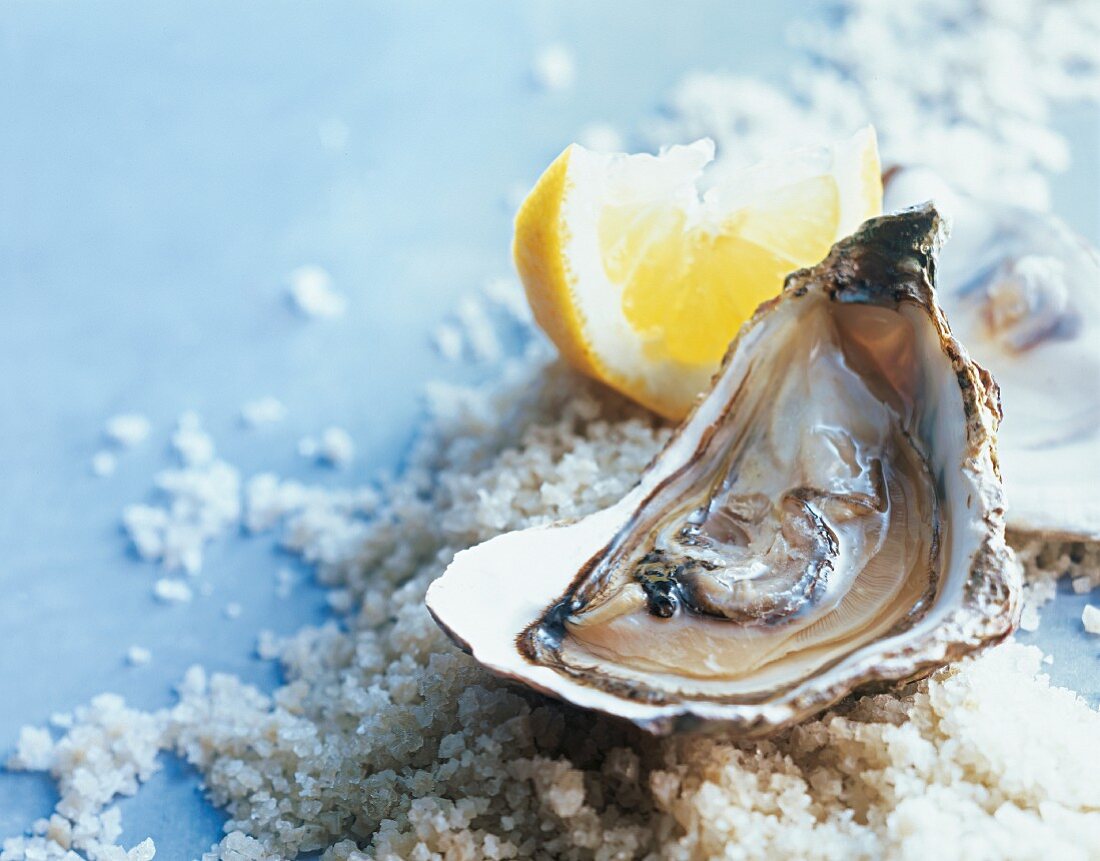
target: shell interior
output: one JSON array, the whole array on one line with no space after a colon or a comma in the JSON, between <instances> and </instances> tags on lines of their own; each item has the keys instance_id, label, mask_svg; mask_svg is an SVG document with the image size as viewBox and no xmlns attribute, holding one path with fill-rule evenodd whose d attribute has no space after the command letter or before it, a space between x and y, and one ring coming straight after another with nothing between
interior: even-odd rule
<instances>
[{"instance_id":1,"label":"shell interior","mask_svg":"<svg viewBox=\"0 0 1100 861\"><path fill-rule=\"evenodd\" d=\"M1010 632L1017 609L1019 584L1005 548L993 444L997 415L996 388L951 337L930 286L941 225L928 207L868 223L817 267L791 275L783 295L762 307L734 341L712 389L627 496L616 506L573 524L510 534L461 554L428 594L429 608L448 633L491 668L578 704L624 716L657 731L718 719L751 734L767 731L825 706L862 683L909 679Z\"/></svg>"}]
</instances>

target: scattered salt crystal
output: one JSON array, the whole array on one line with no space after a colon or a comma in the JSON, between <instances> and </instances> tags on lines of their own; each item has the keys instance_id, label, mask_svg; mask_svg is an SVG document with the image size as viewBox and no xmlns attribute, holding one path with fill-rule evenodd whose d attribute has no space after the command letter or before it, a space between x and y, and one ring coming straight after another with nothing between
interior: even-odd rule
<instances>
[{"instance_id":1,"label":"scattered salt crystal","mask_svg":"<svg viewBox=\"0 0 1100 861\"><path fill-rule=\"evenodd\" d=\"M319 448L318 442L315 438L306 436L300 439L297 445L297 451L300 456L310 459L316 458L318 454Z\"/></svg>"},{"instance_id":2,"label":"scattered salt crystal","mask_svg":"<svg viewBox=\"0 0 1100 861\"><path fill-rule=\"evenodd\" d=\"M1048 654L1044 656L1043 661L1044 664L1051 665L1054 663L1054 658L1052 654Z\"/></svg>"},{"instance_id":3,"label":"scattered salt crystal","mask_svg":"<svg viewBox=\"0 0 1100 861\"><path fill-rule=\"evenodd\" d=\"M286 408L277 398L266 396L245 403L241 408L241 418L246 425L253 428L277 423L282 421L286 415Z\"/></svg>"},{"instance_id":4,"label":"scattered salt crystal","mask_svg":"<svg viewBox=\"0 0 1100 861\"><path fill-rule=\"evenodd\" d=\"M1025 631L1031 632L1037 630L1040 624L1040 619L1038 607L1034 604L1025 604L1021 613L1020 628Z\"/></svg>"},{"instance_id":5,"label":"scattered salt crystal","mask_svg":"<svg viewBox=\"0 0 1100 861\"><path fill-rule=\"evenodd\" d=\"M159 600L165 603L186 603L192 600L192 590L185 581L168 578L160 578L154 585L154 596Z\"/></svg>"},{"instance_id":6,"label":"scattered salt crystal","mask_svg":"<svg viewBox=\"0 0 1100 861\"><path fill-rule=\"evenodd\" d=\"M263 630L258 634L256 649L258 657L266 660L270 660L278 657L281 649L281 641L274 633L269 630Z\"/></svg>"},{"instance_id":7,"label":"scattered salt crystal","mask_svg":"<svg viewBox=\"0 0 1100 861\"><path fill-rule=\"evenodd\" d=\"M208 464L213 460L215 451L213 439L202 429L201 420L197 414L189 410L180 416L176 429L172 437L172 446L185 466L200 466Z\"/></svg>"},{"instance_id":8,"label":"scattered salt crystal","mask_svg":"<svg viewBox=\"0 0 1100 861\"><path fill-rule=\"evenodd\" d=\"M31 726L23 726L20 731L15 753L7 762L7 768L14 770L48 770L51 766L54 756L54 743L50 732L43 728Z\"/></svg>"},{"instance_id":9,"label":"scattered salt crystal","mask_svg":"<svg viewBox=\"0 0 1100 861\"><path fill-rule=\"evenodd\" d=\"M341 613L346 613L353 607L353 597L347 590L341 589L333 589L328 592L326 596L326 600L329 606L334 612Z\"/></svg>"},{"instance_id":10,"label":"scattered salt crystal","mask_svg":"<svg viewBox=\"0 0 1100 861\"><path fill-rule=\"evenodd\" d=\"M1083 610L1082 615L1082 621L1085 631L1091 634L1100 634L1100 608L1092 605L1086 605Z\"/></svg>"},{"instance_id":11,"label":"scattered salt crystal","mask_svg":"<svg viewBox=\"0 0 1100 861\"><path fill-rule=\"evenodd\" d=\"M464 344L461 330L449 323L445 323L437 327L433 335L433 343L438 354L447 361L456 362L461 358Z\"/></svg>"},{"instance_id":12,"label":"scattered salt crystal","mask_svg":"<svg viewBox=\"0 0 1100 861\"><path fill-rule=\"evenodd\" d=\"M229 619L236 619L240 617L242 613L242 605L236 602L231 602L226 604L223 610L225 617Z\"/></svg>"},{"instance_id":13,"label":"scattered salt crystal","mask_svg":"<svg viewBox=\"0 0 1100 861\"><path fill-rule=\"evenodd\" d=\"M320 267L310 265L297 268L289 274L289 295L297 311L306 317L315 318L338 318L346 312L346 299L334 290L331 277L327 271Z\"/></svg>"},{"instance_id":14,"label":"scattered salt crystal","mask_svg":"<svg viewBox=\"0 0 1100 861\"><path fill-rule=\"evenodd\" d=\"M148 664L152 658L152 654L150 650L144 647L133 645L128 650L126 656L127 663L132 666L142 666Z\"/></svg>"},{"instance_id":15,"label":"scattered salt crystal","mask_svg":"<svg viewBox=\"0 0 1100 861\"><path fill-rule=\"evenodd\" d=\"M314 458L323 463L337 467L344 467L353 460L355 451L354 443L347 431L338 427L329 427L323 431L319 441L307 437L300 441L298 448L300 454L306 457Z\"/></svg>"},{"instance_id":16,"label":"scattered salt crystal","mask_svg":"<svg viewBox=\"0 0 1100 861\"><path fill-rule=\"evenodd\" d=\"M91 470L93 474L99 477L107 477L111 475L115 472L117 465L117 457L110 451L102 450L93 455L90 464Z\"/></svg>"},{"instance_id":17,"label":"scattered salt crystal","mask_svg":"<svg viewBox=\"0 0 1100 861\"><path fill-rule=\"evenodd\" d=\"M120 446L130 448L139 444L147 438L151 429L151 425L148 419L143 415L134 413L116 415L107 421L104 431L108 439Z\"/></svg>"},{"instance_id":18,"label":"scattered salt crystal","mask_svg":"<svg viewBox=\"0 0 1100 861\"><path fill-rule=\"evenodd\" d=\"M177 470L165 470L155 476L155 485L165 500L161 505L134 504L123 510L123 526L135 549L144 560L161 562L168 569L181 568L193 574L201 570L204 545L237 523L240 516L240 478L237 470L219 459L206 463L193 464ZM185 458L203 458L207 446L200 440L206 436L189 422L181 422L180 434Z\"/></svg>"},{"instance_id":19,"label":"scattered salt crystal","mask_svg":"<svg viewBox=\"0 0 1100 861\"><path fill-rule=\"evenodd\" d=\"M298 578L295 572L288 568L283 567L277 570L275 577L276 581L275 592L277 598L284 599L289 597Z\"/></svg>"},{"instance_id":20,"label":"scattered salt crystal","mask_svg":"<svg viewBox=\"0 0 1100 861\"><path fill-rule=\"evenodd\" d=\"M480 297L468 296L459 301L456 314L461 325L464 339L469 345L475 359L479 361L494 362L502 356L502 347L484 303Z\"/></svg>"},{"instance_id":21,"label":"scattered salt crystal","mask_svg":"<svg viewBox=\"0 0 1100 861\"><path fill-rule=\"evenodd\" d=\"M616 128L606 123L591 123L580 130L578 137L578 142L587 149L604 153L614 153L623 151L624 144L622 135Z\"/></svg>"},{"instance_id":22,"label":"scattered salt crystal","mask_svg":"<svg viewBox=\"0 0 1100 861\"><path fill-rule=\"evenodd\" d=\"M350 138L350 130L346 123L338 118L330 118L321 123L318 129L318 133L321 144L324 149L331 152L338 152L344 150Z\"/></svg>"},{"instance_id":23,"label":"scattered salt crystal","mask_svg":"<svg viewBox=\"0 0 1100 861\"><path fill-rule=\"evenodd\" d=\"M544 90L556 92L567 90L573 86L576 76L576 67L573 55L567 48L559 44L552 44L542 48L536 53L532 68L532 74L537 85Z\"/></svg>"},{"instance_id":24,"label":"scattered salt crystal","mask_svg":"<svg viewBox=\"0 0 1100 861\"><path fill-rule=\"evenodd\" d=\"M1086 575L1082 575L1072 579L1071 583L1073 591L1077 594L1084 594L1092 590L1093 586L1092 579Z\"/></svg>"},{"instance_id":25,"label":"scattered salt crystal","mask_svg":"<svg viewBox=\"0 0 1100 861\"><path fill-rule=\"evenodd\" d=\"M126 861L152 861L156 854L155 844L151 838L147 838L126 852Z\"/></svg>"}]
</instances>

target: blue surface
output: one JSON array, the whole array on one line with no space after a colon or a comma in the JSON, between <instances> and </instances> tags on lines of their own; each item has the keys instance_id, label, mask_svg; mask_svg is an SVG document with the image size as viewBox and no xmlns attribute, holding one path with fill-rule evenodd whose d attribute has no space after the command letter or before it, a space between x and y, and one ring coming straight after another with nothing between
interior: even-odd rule
<instances>
[{"instance_id":1,"label":"blue surface","mask_svg":"<svg viewBox=\"0 0 1100 861\"><path fill-rule=\"evenodd\" d=\"M274 573L283 564L270 538L235 538L210 545L203 574L215 591L184 608L156 605L150 595L158 569L128 556L117 522L124 505L147 498L152 473L168 464L167 437L181 410L197 409L226 459L247 475L263 470L329 483L357 483L398 462L417 420L419 388L429 378L454 374L427 349L427 335L463 293L510 269L508 188L527 183L589 121L635 128L687 70L724 68L778 78L790 56L780 49L785 24L812 4L632 3L628 14L611 4L482 2L464 3L111 2L92 5L7 0L0 8L0 584L0 683L0 750L7 750L22 723L39 723L108 689L145 708L169 704L172 686L193 662L270 687L277 669L253 657L259 629L288 632L325 618L320 590L303 583L289 601L274 596ZM194 857L219 838L222 816L201 801L193 773L172 761L136 799L123 802L125 841L154 836L162 859ZM1058 206L1086 233L1100 233L1097 199L1080 193L1098 185L1095 112L1063 118L1086 158L1057 187ZM282 295L285 273L304 262L324 265L351 302L339 321L303 321L289 312ZM1043 635L1058 656L1051 675L1095 692L1095 646L1079 636L1080 597L1065 602ZM147 444L123 456L112 479L94 479L87 469L105 419L121 410L145 412L156 428ZM19 833L54 804L54 789L43 776L1 774L0 836ZM360 453L352 469L338 475L311 467L295 454L296 439L332 423L350 430ZM578 60L578 86L564 94L538 93L529 84L530 61L538 47L560 39ZM240 403L270 393L290 408L286 423L257 433L237 424ZM321 146L318 128L333 118L348 125L349 142L336 153ZM126 668L123 655L132 643L152 649L152 665ZM228 600L246 607L236 622L221 614Z\"/></svg>"}]
</instances>

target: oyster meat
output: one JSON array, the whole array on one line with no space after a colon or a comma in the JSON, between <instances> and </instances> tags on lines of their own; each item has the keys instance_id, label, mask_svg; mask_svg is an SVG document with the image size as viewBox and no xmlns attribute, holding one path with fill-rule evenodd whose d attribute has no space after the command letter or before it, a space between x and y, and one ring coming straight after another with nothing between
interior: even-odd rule
<instances>
[{"instance_id":1,"label":"oyster meat","mask_svg":"<svg viewBox=\"0 0 1100 861\"><path fill-rule=\"evenodd\" d=\"M1006 551L993 437L999 414L996 386L955 341L935 300L932 280L941 229L935 209L926 207L867 222L856 235L837 244L823 264L790 275L782 295L762 306L734 340L711 389L627 496L618 504L574 523L509 533L461 553L428 591L427 606L449 635L489 669L584 707L618 715L658 733L717 721L748 737L768 732L820 710L863 684L909 680L1010 633L1018 612L1019 576Z\"/></svg>"},{"instance_id":2,"label":"oyster meat","mask_svg":"<svg viewBox=\"0 0 1100 861\"><path fill-rule=\"evenodd\" d=\"M894 173L885 188L888 209L934 198L952 220L952 238L940 259L938 299L955 333L979 363L990 370L1001 387L1005 417L998 434L998 453L1004 478L1007 522L1009 529L1064 538L1100 540L1100 293L1100 253L1050 214L978 200L955 193L935 174L924 168L908 168Z\"/></svg>"}]
</instances>

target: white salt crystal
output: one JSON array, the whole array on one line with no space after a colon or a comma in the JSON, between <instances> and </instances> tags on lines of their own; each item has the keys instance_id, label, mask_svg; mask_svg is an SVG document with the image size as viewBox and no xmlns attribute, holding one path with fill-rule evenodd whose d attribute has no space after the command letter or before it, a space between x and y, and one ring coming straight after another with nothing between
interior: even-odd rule
<instances>
[{"instance_id":1,"label":"white salt crystal","mask_svg":"<svg viewBox=\"0 0 1100 861\"><path fill-rule=\"evenodd\" d=\"M492 362L496 361L502 356L502 347L496 333L495 327L488 314L485 304L480 297L468 296L459 302L456 312L465 340L469 345L474 358L479 361Z\"/></svg>"},{"instance_id":2,"label":"white salt crystal","mask_svg":"<svg viewBox=\"0 0 1100 861\"><path fill-rule=\"evenodd\" d=\"M123 512L123 525L137 552L143 559L160 562L168 569L182 568L193 574L201 570L204 545L239 522L241 506L239 473L223 461L216 460L206 464L188 466L182 469L162 471L155 476L155 485L165 499L164 505L129 505ZM184 428L184 434L202 433L191 428ZM188 452L193 457L201 454L197 448Z\"/></svg>"},{"instance_id":3,"label":"white salt crystal","mask_svg":"<svg viewBox=\"0 0 1100 861\"><path fill-rule=\"evenodd\" d=\"M134 413L116 415L108 420L103 431L108 439L120 446L130 448L139 444L147 438L151 429L151 425L148 419L143 415Z\"/></svg>"},{"instance_id":4,"label":"white salt crystal","mask_svg":"<svg viewBox=\"0 0 1100 861\"><path fill-rule=\"evenodd\" d=\"M7 768L14 770L48 770L52 763L54 751L54 743L48 730L40 727L28 726L23 726L20 730L15 753L8 761Z\"/></svg>"},{"instance_id":5,"label":"white salt crystal","mask_svg":"<svg viewBox=\"0 0 1100 861\"><path fill-rule=\"evenodd\" d=\"M148 664L152 658L152 654L150 650L144 647L133 645L128 650L126 656L127 663L133 666L142 666Z\"/></svg>"},{"instance_id":6,"label":"white salt crystal","mask_svg":"<svg viewBox=\"0 0 1100 861\"><path fill-rule=\"evenodd\" d=\"M320 267L310 265L297 268L289 274L289 295L296 310L304 316L312 318L338 318L346 312L346 299L339 293L334 290L331 277L327 271Z\"/></svg>"},{"instance_id":7,"label":"white salt crystal","mask_svg":"<svg viewBox=\"0 0 1100 861\"><path fill-rule=\"evenodd\" d=\"M189 410L180 416L176 429L172 437L172 445L185 466L198 466L209 464L214 458L215 448L213 440L201 427L201 420L197 414Z\"/></svg>"},{"instance_id":8,"label":"white salt crystal","mask_svg":"<svg viewBox=\"0 0 1100 861\"><path fill-rule=\"evenodd\" d=\"M154 596L159 600L165 603L186 603L192 601L192 590L185 581L168 578L161 578L154 584Z\"/></svg>"},{"instance_id":9,"label":"white salt crystal","mask_svg":"<svg viewBox=\"0 0 1100 861\"><path fill-rule=\"evenodd\" d=\"M1021 614L1020 627L1022 630L1031 632L1037 630L1040 624L1040 619L1038 607L1033 604L1025 604Z\"/></svg>"},{"instance_id":10,"label":"white salt crystal","mask_svg":"<svg viewBox=\"0 0 1100 861\"><path fill-rule=\"evenodd\" d=\"M298 578L294 571L285 567L277 570L275 577L276 581L275 592L277 598L284 599L289 597Z\"/></svg>"},{"instance_id":11,"label":"white salt crystal","mask_svg":"<svg viewBox=\"0 0 1100 861\"><path fill-rule=\"evenodd\" d=\"M463 340L462 331L452 324L446 323L438 326L433 334L433 343L438 354L448 362L456 362L461 358L463 349Z\"/></svg>"},{"instance_id":12,"label":"white salt crystal","mask_svg":"<svg viewBox=\"0 0 1100 861\"><path fill-rule=\"evenodd\" d=\"M117 458L111 451L102 450L93 455L90 464L92 473L99 477L107 477L111 475L115 472L117 465Z\"/></svg>"},{"instance_id":13,"label":"white salt crystal","mask_svg":"<svg viewBox=\"0 0 1100 861\"><path fill-rule=\"evenodd\" d=\"M156 854L155 844L151 838L147 838L126 852L126 861L152 861Z\"/></svg>"},{"instance_id":14,"label":"white salt crystal","mask_svg":"<svg viewBox=\"0 0 1100 861\"><path fill-rule=\"evenodd\" d=\"M236 602L231 602L226 604L223 610L225 617L229 619L236 619L240 617L242 613L242 605Z\"/></svg>"},{"instance_id":15,"label":"white salt crystal","mask_svg":"<svg viewBox=\"0 0 1100 861\"><path fill-rule=\"evenodd\" d=\"M1092 605L1086 605L1083 610L1082 615L1082 621L1085 631L1095 635L1100 634L1100 608Z\"/></svg>"},{"instance_id":16,"label":"white salt crystal","mask_svg":"<svg viewBox=\"0 0 1100 861\"><path fill-rule=\"evenodd\" d=\"M241 408L241 418L246 425L253 428L277 423L282 421L286 415L286 408L277 398L266 396L245 403Z\"/></svg>"},{"instance_id":17,"label":"white salt crystal","mask_svg":"<svg viewBox=\"0 0 1100 861\"><path fill-rule=\"evenodd\" d=\"M542 48L536 53L532 68L532 74L537 85L544 90L557 92L567 90L573 86L576 76L576 67L573 55L564 45L552 44Z\"/></svg>"},{"instance_id":18,"label":"white salt crystal","mask_svg":"<svg viewBox=\"0 0 1100 861\"><path fill-rule=\"evenodd\" d=\"M1090 591L1093 587L1092 581L1089 576L1084 575L1082 576L1076 577L1071 580L1072 589L1077 594L1084 594Z\"/></svg>"},{"instance_id":19,"label":"white salt crystal","mask_svg":"<svg viewBox=\"0 0 1100 861\"><path fill-rule=\"evenodd\" d=\"M271 630L262 630L258 635L256 649L258 657L265 660L270 660L278 657L282 646L281 640Z\"/></svg>"},{"instance_id":20,"label":"white salt crystal","mask_svg":"<svg viewBox=\"0 0 1100 861\"><path fill-rule=\"evenodd\" d=\"M321 439L321 455L327 461L336 466L341 466L350 462L354 456L354 444L349 434L344 430L338 427L330 427L323 432Z\"/></svg>"},{"instance_id":21,"label":"white salt crystal","mask_svg":"<svg viewBox=\"0 0 1100 861\"><path fill-rule=\"evenodd\" d=\"M330 427L323 432L319 440L312 437L305 437L300 440L297 447L298 452L301 456L321 462L336 467L342 467L351 462L354 457L355 449L353 440L346 431L338 427Z\"/></svg>"}]
</instances>

